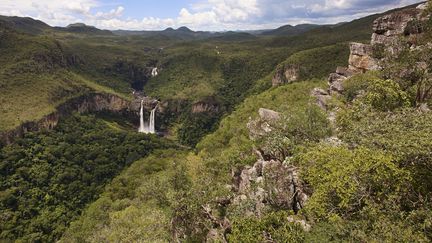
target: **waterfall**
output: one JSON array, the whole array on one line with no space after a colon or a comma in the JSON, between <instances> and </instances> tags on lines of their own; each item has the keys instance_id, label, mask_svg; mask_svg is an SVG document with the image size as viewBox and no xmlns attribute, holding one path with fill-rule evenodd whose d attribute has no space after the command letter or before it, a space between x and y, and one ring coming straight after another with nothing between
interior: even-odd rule
<instances>
[{"instance_id":1,"label":"waterfall","mask_svg":"<svg viewBox=\"0 0 432 243\"><path fill-rule=\"evenodd\" d=\"M149 122L144 122L144 115L143 100L141 100L140 115L140 126L138 130L139 133L154 134L156 133L155 126L155 111L156 113L157 106L151 111L150 115Z\"/></svg>"},{"instance_id":2,"label":"waterfall","mask_svg":"<svg viewBox=\"0 0 432 243\"><path fill-rule=\"evenodd\" d=\"M155 107L151 112L150 117L148 131L148 133L150 133L154 134L155 132L155 112L157 107Z\"/></svg>"},{"instance_id":3,"label":"waterfall","mask_svg":"<svg viewBox=\"0 0 432 243\"><path fill-rule=\"evenodd\" d=\"M143 133L145 133L145 128L143 114L143 100L141 100L140 115L140 126L138 132Z\"/></svg>"},{"instance_id":4,"label":"waterfall","mask_svg":"<svg viewBox=\"0 0 432 243\"><path fill-rule=\"evenodd\" d=\"M154 68L153 68L151 73L152 77L154 77L158 75L158 68L156 67Z\"/></svg>"}]
</instances>

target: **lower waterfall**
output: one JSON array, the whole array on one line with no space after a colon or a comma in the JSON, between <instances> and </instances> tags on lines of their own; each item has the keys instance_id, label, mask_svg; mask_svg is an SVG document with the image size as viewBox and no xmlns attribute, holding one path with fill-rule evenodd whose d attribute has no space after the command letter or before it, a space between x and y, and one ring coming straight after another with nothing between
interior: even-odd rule
<instances>
[{"instance_id":1,"label":"lower waterfall","mask_svg":"<svg viewBox=\"0 0 432 243\"><path fill-rule=\"evenodd\" d=\"M141 100L140 115L140 126L138 130L139 133L151 134L155 134L156 133L155 128L155 114L157 107L156 107L151 111L149 119L149 122L144 122L144 117L143 100Z\"/></svg>"}]
</instances>

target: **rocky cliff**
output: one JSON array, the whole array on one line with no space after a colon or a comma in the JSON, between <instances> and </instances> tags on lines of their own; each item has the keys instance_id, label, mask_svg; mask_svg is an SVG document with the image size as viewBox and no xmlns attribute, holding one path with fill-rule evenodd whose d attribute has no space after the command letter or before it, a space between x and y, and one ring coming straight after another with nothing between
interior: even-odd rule
<instances>
[{"instance_id":1,"label":"rocky cliff","mask_svg":"<svg viewBox=\"0 0 432 243\"><path fill-rule=\"evenodd\" d=\"M424 31L422 27L421 22L428 19L428 16L423 16L423 11L426 7L426 4L422 4L415 8L411 8L392 13L376 19L373 24L373 32L370 44L356 43L350 43L350 48L349 65L347 68L343 67L338 67L335 73L331 73L328 79L329 83L329 93L339 93L343 92L343 81L357 73L362 73L370 71L383 69L380 64L383 58L382 53L387 53L392 56L396 55L400 51L401 47L407 45L414 49L416 44L416 40Z\"/></svg>"},{"instance_id":2,"label":"rocky cliff","mask_svg":"<svg viewBox=\"0 0 432 243\"><path fill-rule=\"evenodd\" d=\"M25 133L51 129L55 128L61 118L69 115L74 112L85 113L102 111L123 112L129 111L130 102L112 94L92 93L72 99L57 107L56 111L48 115L37 121L25 122L13 130L1 133L0 134L0 141L5 144L10 144L18 137L22 137Z\"/></svg>"},{"instance_id":3,"label":"rocky cliff","mask_svg":"<svg viewBox=\"0 0 432 243\"><path fill-rule=\"evenodd\" d=\"M290 83L294 82L298 80L300 75L300 67L297 65L285 65L283 66L278 68L272 80L272 85L274 86L278 86L282 84Z\"/></svg>"},{"instance_id":4,"label":"rocky cliff","mask_svg":"<svg viewBox=\"0 0 432 243\"><path fill-rule=\"evenodd\" d=\"M247 216L253 215L259 217L265 213L270 208L277 208L297 212L304 207L312 193L311 189L303 182L299 175L299 168L289 163L289 158L279 159L266 153L263 148L258 147L254 149L258 159L252 166L244 166L233 169L231 174L232 180L230 187L232 191L232 197L224 201L223 205L227 208L233 208ZM337 67L336 72L330 74L328 90L317 88L311 91L311 96L316 98L317 104L324 110L328 111L328 104L332 94L338 94L343 92L343 82L355 74L381 69L380 58L374 55L374 46L378 43L386 47L398 47L393 41L401 37L406 38L408 45L416 45L410 41L422 32L418 29L413 30L410 26L410 22L421 16L423 5L419 8L405 10L384 16L374 21L374 33L370 44L356 43L350 43L349 67ZM259 141L261 137L268 135L277 127L283 117L280 113L267 109L262 108L258 110L259 117L248 122L247 126L251 140ZM216 227L210 230L207 239L214 241L226 242L225 234L230 231L230 219L226 218L216 220L210 216L217 222ZM286 66L277 70L273 80L274 86L294 81L299 73L295 67ZM329 137L322 141L332 146L340 146L343 142L336 137ZM311 226L303 219L288 218L288 221L298 223L307 232ZM329 111L329 121L334 120L334 112ZM206 214L211 216L211 210L207 209ZM391 52L396 49L387 49Z\"/></svg>"},{"instance_id":5,"label":"rocky cliff","mask_svg":"<svg viewBox=\"0 0 432 243\"><path fill-rule=\"evenodd\" d=\"M384 16L374 21L373 26L373 32L372 36L371 45L380 45L385 46L388 51L393 55L397 53L398 49L397 47L400 43L401 37L405 37L408 41L410 45L415 45L418 35L423 33L423 29L419 23L420 22L427 19L427 17L422 15L423 11L426 7L426 3L414 8L407 9Z\"/></svg>"}]
</instances>

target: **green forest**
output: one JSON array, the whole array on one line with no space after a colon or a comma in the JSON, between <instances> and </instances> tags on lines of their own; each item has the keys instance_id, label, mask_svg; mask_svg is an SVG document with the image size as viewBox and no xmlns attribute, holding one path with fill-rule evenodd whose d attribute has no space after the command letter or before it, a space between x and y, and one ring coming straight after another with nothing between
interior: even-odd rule
<instances>
[{"instance_id":1,"label":"green forest","mask_svg":"<svg viewBox=\"0 0 432 243\"><path fill-rule=\"evenodd\" d=\"M110 31L80 24L64 27L53 27L31 18L0 16L0 162L0 242L308 242L432 242L432 236L432 52L432 4L417 4L333 25L309 25L287 26L267 32L217 32L193 31L185 27L160 31ZM154 124L156 132L140 133L138 128Z\"/></svg>"}]
</instances>

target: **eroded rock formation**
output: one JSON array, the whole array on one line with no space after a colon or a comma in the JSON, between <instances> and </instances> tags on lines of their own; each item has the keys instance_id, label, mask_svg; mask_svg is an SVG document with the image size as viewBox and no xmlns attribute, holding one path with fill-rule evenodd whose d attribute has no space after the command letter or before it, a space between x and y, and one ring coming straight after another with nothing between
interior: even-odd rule
<instances>
[{"instance_id":1,"label":"eroded rock formation","mask_svg":"<svg viewBox=\"0 0 432 243\"><path fill-rule=\"evenodd\" d=\"M260 159L251 167L247 166L237 172L233 172L234 190L236 194L233 200L233 206L249 205L245 210L245 214L260 216L267 207L276 207L281 209L292 210L296 212L302 208L306 202L308 198L304 188L303 182L299 179L298 172L298 168L283 163L279 161L273 160L267 161Z\"/></svg>"},{"instance_id":2,"label":"eroded rock formation","mask_svg":"<svg viewBox=\"0 0 432 243\"><path fill-rule=\"evenodd\" d=\"M272 80L272 85L274 86L278 86L283 84L290 83L294 82L298 80L300 76L300 67L297 65L285 65L284 67L278 68Z\"/></svg>"},{"instance_id":3,"label":"eroded rock formation","mask_svg":"<svg viewBox=\"0 0 432 243\"><path fill-rule=\"evenodd\" d=\"M350 70L354 73L367 72L365 71L374 70L378 70L379 68L378 64L378 60L372 57L373 53L373 49L371 45L352 42L354 43L350 43L349 69Z\"/></svg>"},{"instance_id":4,"label":"eroded rock formation","mask_svg":"<svg viewBox=\"0 0 432 243\"><path fill-rule=\"evenodd\" d=\"M423 16L423 11L426 7L426 3L414 8L406 9L386 15L375 20L373 26L373 32L370 44L356 43L350 43L350 49L349 64L348 68L338 67L335 73L331 73L329 77L329 93L343 93L343 82L348 78L355 74L375 70L380 70L380 59L385 57L374 55L377 52L388 53L391 55L396 55L403 45L415 46L417 37L423 33L422 21L427 20L429 16Z\"/></svg>"},{"instance_id":5,"label":"eroded rock formation","mask_svg":"<svg viewBox=\"0 0 432 243\"><path fill-rule=\"evenodd\" d=\"M399 49L397 48L400 43L400 39L402 36L407 38L409 44L415 44L416 37L420 34L424 32L420 22L428 19L427 16L422 15L425 8L427 4L422 4L416 8L412 8L403 10L393 13L386 15L375 20L373 24L373 29L374 33L372 35L371 45L381 45L386 47L387 51L394 55L398 53Z\"/></svg>"},{"instance_id":6,"label":"eroded rock formation","mask_svg":"<svg viewBox=\"0 0 432 243\"><path fill-rule=\"evenodd\" d=\"M222 108L220 103L216 98L212 97L207 97L197 102L193 103L191 108L191 112L195 114L198 113L216 113L220 112Z\"/></svg>"},{"instance_id":7,"label":"eroded rock formation","mask_svg":"<svg viewBox=\"0 0 432 243\"><path fill-rule=\"evenodd\" d=\"M251 118L247 124L247 128L249 129L249 135L251 139L255 139L268 133L272 131L272 126L273 126L278 122L281 117L281 114L275 111L263 108L260 108L258 112L260 118L253 120Z\"/></svg>"},{"instance_id":8,"label":"eroded rock formation","mask_svg":"<svg viewBox=\"0 0 432 243\"><path fill-rule=\"evenodd\" d=\"M57 107L56 111L48 115L37 121L25 122L13 130L0 133L0 141L5 144L10 144L18 137L22 137L25 133L46 130L50 130L56 127L60 118L67 116L75 112L83 113L103 111L121 112L128 111L130 102L117 96L110 94L92 93L72 99Z\"/></svg>"}]
</instances>

